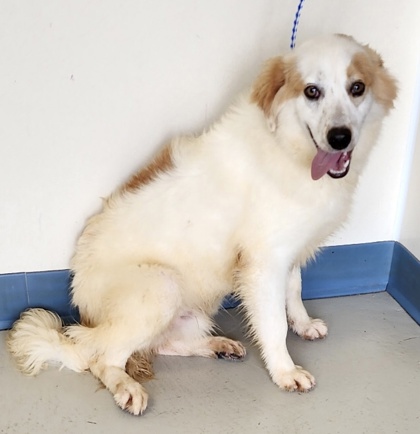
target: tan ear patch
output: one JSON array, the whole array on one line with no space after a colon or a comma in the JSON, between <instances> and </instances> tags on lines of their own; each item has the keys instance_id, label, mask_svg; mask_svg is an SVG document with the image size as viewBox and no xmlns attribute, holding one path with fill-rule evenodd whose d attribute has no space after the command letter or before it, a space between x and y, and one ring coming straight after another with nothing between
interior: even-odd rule
<instances>
[{"instance_id":1,"label":"tan ear patch","mask_svg":"<svg viewBox=\"0 0 420 434\"><path fill-rule=\"evenodd\" d=\"M263 110L266 115L270 113L271 106L276 94L285 83L286 78L285 75L285 65L283 59L280 57L275 57L267 61L262 71L257 78L254 84L251 96L251 101L255 103Z\"/></svg>"},{"instance_id":2,"label":"tan ear patch","mask_svg":"<svg viewBox=\"0 0 420 434\"><path fill-rule=\"evenodd\" d=\"M375 78L372 88L375 97L385 108L388 111L394 107L394 101L397 96L398 90L397 84L395 79L389 74L385 68L382 67L378 69Z\"/></svg>"},{"instance_id":3,"label":"tan ear patch","mask_svg":"<svg viewBox=\"0 0 420 434\"><path fill-rule=\"evenodd\" d=\"M365 51L356 53L353 57L352 61L348 68L347 73L349 77L359 77L366 85L370 87L375 98L388 112L392 107L397 94L397 89L396 80L392 77L384 66L381 56L376 51L365 45Z\"/></svg>"},{"instance_id":4,"label":"tan ear patch","mask_svg":"<svg viewBox=\"0 0 420 434\"><path fill-rule=\"evenodd\" d=\"M295 61L291 58L286 59L281 57L275 57L267 61L262 71L255 81L251 96L251 101L257 104L264 112L266 116L270 118L273 114L276 107L286 100L296 97L303 92L305 85L299 72L296 67Z\"/></svg>"},{"instance_id":5,"label":"tan ear patch","mask_svg":"<svg viewBox=\"0 0 420 434\"><path fill-rule=\"evenodd\" d=\"M365 85L370 87L374 81L374 77L375 71L377 67L370 57L364 52L359 52L354 55L350 64L347 69L347 76L350 78L356 78L362 80Z\"/></svg>"}]
</instances>

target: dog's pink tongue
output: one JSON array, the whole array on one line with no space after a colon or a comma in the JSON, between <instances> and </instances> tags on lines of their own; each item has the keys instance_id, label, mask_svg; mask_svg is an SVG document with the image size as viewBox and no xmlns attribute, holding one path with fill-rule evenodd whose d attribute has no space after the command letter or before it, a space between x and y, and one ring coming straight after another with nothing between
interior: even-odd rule
<instances>
[{"instance_id":1,"label":"dog's pink tongue","mask_svg":"<svg viewBox=\"0 0 420 434\"><path fill-rule=\"evenodd\" d=\"M312 162L311 171L311 175L313 180L318 180L330 170L337 166L339 160L342 154L340 152L332 153L326 152L318 148L317 153Z\"/></svg>"}]
</instances>

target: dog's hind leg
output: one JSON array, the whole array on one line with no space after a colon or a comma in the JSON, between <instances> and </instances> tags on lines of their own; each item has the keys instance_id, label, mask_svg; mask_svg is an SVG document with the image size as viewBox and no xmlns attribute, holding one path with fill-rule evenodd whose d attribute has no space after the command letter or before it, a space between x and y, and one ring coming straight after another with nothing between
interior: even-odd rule
<instances>
[{"instance_id":1,"label":"dog's hind leg","mask_svg":"<svg viewBox=\"0 0 420 434\"><path fill-rule=\"evenodd\" d=\"M94 376L98 378L113 395L116 402L121 408L135 415L142 414L147 406L148 395L144 387L128 375L125 371L127 361L131 354L136 351L147 353L161 338L179 310L181 297L177 274L173 271L158 265L144 265L110 270L109 286L102 301L104 313L99 323L92 327L70 326L65 334L76 341L81 342L86 346L95 349L89 361L89 368Z\"/></svg>"},{"instance_id":2,"label":"dog's hind leg","mask_svg":"<svg viewBox=\"0 0 420 434\"><path fill-rule=\"evenodd\" d=\"M301 296L301 272L300 267L296 266L291 271L289 277L288 286L286 292L286 300L287 314L289 325L294 332L303 338L309 340L313 340L326 337L328 329L324 321L320 319L314 319L309 316L304 305L303 304Z\"/></svg>"},{"instance_id":3,"label":"dog's hind leg","mask_svg":"<svg viewBox=\"0 0 420 434\"><path fill-rule=\"evenodd\" d=\"M223 336L214 336L210 334L214 326L212 320L202 312L198 311L190 310L181 313L171 324L163 342L157 349L157 353L163 355L198 356L212 358L221 358L229 360L240 360L245 357L246 351L243 345L239 342Z\"/></svg>"},{"instance_id":4,"label":"dog's hind leg","mask_svg":"<svg viewBox=\"0 0 420 434\"><path fill-rule=\"evenodd\" d=\"M223 336L213 336L210 334L213 327L212 321L205 315L201 312L188 311L178 316L169 327L161 344L157 347L153 349L152 353L137 352L133 353L127 361L125 369L128 375L137 381L141 383L153 378L153 374L151 362L152 355L156 353L160 355L189 356L197 356L211 358L217 358L235 361L240 361L244 359L246 351L241 342L233 340Z\"/></svg>"}]
</instances>

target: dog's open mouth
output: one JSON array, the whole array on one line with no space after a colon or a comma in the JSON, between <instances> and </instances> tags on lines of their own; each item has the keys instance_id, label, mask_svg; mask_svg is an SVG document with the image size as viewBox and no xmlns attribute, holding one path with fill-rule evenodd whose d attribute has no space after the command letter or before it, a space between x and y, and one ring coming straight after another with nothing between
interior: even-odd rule
<instances>
[{"instance_id":1,"label":"dog's open mouth","mask_svg":"<svg viewBox=\"0 0 420 434\"><path fill-rule=\"evenodd\" d=\"M336 152L332 153L324 151L317 147L317 153L312 162L311 169L311 175L313 180L318 180L327 173L330 177L335 178L341 178L347 175L350 166L351 156L352 151L340 152Z\"/></svg>"},{"instance_id":2,"label":"dog's open mouth","mask_svg":"<svg viewBox=\"0 0 420 434\"><path fill-rule=\"evenodd\" d=\"M326 174L333 178L341 178L347 175L349 171L352 153L352 151L344 151L328 152L321 149L319 147L315 141L309 128L308 129L311 137L315 145L317 152L312 162L311 169L311 176L313 180L317 180Z\"/></svg>"}]
</instances>

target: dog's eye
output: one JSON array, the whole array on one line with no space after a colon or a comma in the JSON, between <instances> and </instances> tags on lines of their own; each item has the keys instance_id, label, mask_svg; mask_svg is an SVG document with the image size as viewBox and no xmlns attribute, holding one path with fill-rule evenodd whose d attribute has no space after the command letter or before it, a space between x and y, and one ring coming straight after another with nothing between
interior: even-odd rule
<instances>
[{"instance_id":1,"label":"dog's eye","mask_svg":"<svg viewBox=\"0 0 420 434\"><path fill-rule=\"evenodd\" d=\"M308 85L304 90L304 93L306 97L310 100L317 100L319 99L321 95L321 91L320 90L317 86L312 85Z\"/></svg>"},{"instance_id":2,"label":"dog's eye","mask_svg":"<svg viewBox=\"0 0 420 434\"><path fill-rule=\"evenodd\" d=\"M357 81L353 83L350 88L350 92L353 97L358 97L362 96L365 91L365 85L364 83L360 81Z\"/></svg>"}]
</instances>

